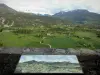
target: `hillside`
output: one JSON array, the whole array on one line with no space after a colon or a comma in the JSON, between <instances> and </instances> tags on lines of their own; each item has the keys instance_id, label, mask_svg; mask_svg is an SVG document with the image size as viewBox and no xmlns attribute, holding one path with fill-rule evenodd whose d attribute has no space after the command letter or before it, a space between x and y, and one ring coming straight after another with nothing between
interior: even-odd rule
<instances>
[{"instance_id":1,"label":"hillside","mask_svg":"<svg viewBox=\"0 0 100 75\"><path fill-rule=\"evenodd\" d=\"M52 16L59 17L64 19L68 19L74 22L74 23L85 24L93 24L91 25L95 24L93 25L97 24L96 25L100 24L100 14L95 13L91 12L87 11L89 10L78 9L77 10L67 11L69 12L62 11L55 14Z\"/></svg>"},{"instance_id":2,"label":"hillside","mask_svg":"<svg viewBox=\"0 0 100 75\"><path fill-rule=\"evenodd\" d=\"M100 19L99 14L97 14L93 13L89 14L90 12L86 10L80 10L72 11L68 16L72 18L66 20L66 16L62 17L63 18L59 17L59 19L57 16L41 15L38 14L38 15L32 13L28 13L20 12L14 10L11 8L3 4L1 5L3 9L0 10L3 13L0 13L0 26L3 26L1 27L0 28L0 46L3 47L26 47L43 48L84 48L95 49L99 49L100 47L100 28L99 21ZM8 10L16 11L15 12L10 13L12 12ZM71 21L70 20L73 19L74 19L73 22ZM8 12L3 12L6 10ZM85 23L87 25L84 25L84 21ZM75 15L73 12L76 12ZM87 17L89 18L87 20L86 16ZM71 14L73 13L73 17ZM82 15L84 12L84 16ZM61 13L64 14L64 12ZM88 16L85 15L87 15L88 12ZM80 25L81 22L82 25ZM79 13L81 14L76 14ZM60 15L59 13L58 16ZM65 14L66 15L66 11ZM81 16L81 20L80 18ZM77 22L78 24L76 24ZM92 15L93 14L95 15ZM97 24L99 25L96 25Z\"/></svg>"},{"instance_id":3,"label":"hillside","mask_svg":"<svg viewBox=\"0 0 100 75\"><path fill-rule=\"evenodd\" d=\"M65 24L71 24L71 22L67 20L64 20L57 18L49 16L35 15L37 14L30 13L18 12L16 11L4 4L0 4L0 13L1 11L0 15L1 23L0 24L5 24L3 25L7 24L5 25L11 25L13 23L14 26L25 26L40 25L50 25ZM5 21L4 22L4 23L1 22Z\"/></svg>"},{"instance_id":4,"label":"hillside","mask_svg":"<svg viewBox=\"0 0 100 75\"><path fill-rule=\"evenodd\" d=\"M0 14L3 13L1 14L5 13L3 14L8 13L16 13L17 11L11 8L4 4L0 4Z\"/></svg>"},{"instance_id":5,"label":"hillside","mask_svg":"<svg viewBox=\"0 0 100 75\"><path fill-rule=\"evenodd\" d=\"M37 61L34 60L30 61L23 62L26 63L30 64L35 63L43 63L46 64L44 63L49 64L79 64L77 63L73 63L65 61L61 62L51 62L41 61Z\"/></svg>"},{"instance_id":6,"label":"hillside","mask_svg":"<svg viewBox=\"0 0 100 75\"><path fill-rule=\"evenodd\" d=\"M15 10L4 4L0 4L0 25L10 25L14 24L12 25L16 27L18 26L22 26L20 27L25 26L40 25L66 25L71 24L69 25L76 24L80 24L95 25L99 25L100 23L100 14L95 13L87 11L87 10L80 9L69 11L68 12L62 11L57 13L52 16L51 16L47 14L41 15L43 14L36 14L38 15L31 13L29 13L19 12Z\"/></svg>"}]
</instances>

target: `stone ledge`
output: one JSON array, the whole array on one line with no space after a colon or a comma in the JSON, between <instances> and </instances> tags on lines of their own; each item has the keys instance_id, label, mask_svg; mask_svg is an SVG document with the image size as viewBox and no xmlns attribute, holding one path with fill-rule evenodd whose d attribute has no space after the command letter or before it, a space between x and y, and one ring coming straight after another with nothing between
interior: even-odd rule
<instances>
[{"instance_id":1,"label":"stone ledge","mask_svg":"<svg viewBox=\"0 0 100 75\"><path fill-rule=\"evenodd\" d=\"M63 49L47 48L6 48L8 47L4 48L5 47L1 48L0 49L0 53L14 54L23 54L21 53L28 54L26 53L31 54L36 54L34 55L38 54L47 55L45 54L50 55L100 55L100 49L92 50L83 48L85 49L82 48L78 49L71 48Z\"/></svg>"}]
</instances>

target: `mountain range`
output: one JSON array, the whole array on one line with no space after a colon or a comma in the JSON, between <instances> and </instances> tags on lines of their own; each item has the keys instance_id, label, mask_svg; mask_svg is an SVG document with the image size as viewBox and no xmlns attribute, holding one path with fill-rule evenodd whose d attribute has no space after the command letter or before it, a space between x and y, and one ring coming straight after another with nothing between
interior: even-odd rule
<instances>
[{"instance_id":1,"label":"mountain range","mask_svg":"<svg viewBox=\"0 0 100 75\"><path fill-rule=\"evenodd\" d=\"M29 13L19 12L11 8L4 4L0 4L0 19L3 17L3 20L0 21L4 21L4 25L5 24L9 25L13 23L11 22L14 22L14 26L23 26L38 25L50 25L65 24L70 24L72 23L68 20L62 20L62 19L50 16L46 15L48 14L43 15L41 14L42 15L38 14L37 15L33 13Z\"/></svg>"},{"instance_id":2,"label":"mountain range","mask_svg":"<svg viewBox=\"0 0 100 75\"><path fill-rule=\"evenodd\" d=\"M70 11L64 12L66 11L61 11L57 13L56 13L53 15L52 16L48 14L43 14L45 15L40 14L36 15L38 14L31 13L19 12L4 4L0 4L0 18L1 22L2 22L1 16L2 18L3 16L4 22L4 24L8 24L9 26L13 21L15 26L19 26L34 25L58 25L58 24L62 25L66 25L70 24L70 25L74 24L78 24L93 25L99 25L100 23L100 14L92 12L87 11L89 10L79 9ZM3 23L0 23L1 24Z\"/></svg>"},{"instance_id":3,"label":"mountain range","mask_svg":"<svg viewBox=\"0 0 100 75\"><path fill-rule=\"evenodd\" d=\"M100 14L94 13L95 12L90 12L87 10L82 9L79 9L75 10L66 12L62 11L55 14L53 16L62 18L63 19L68 19L74 22L74 23L87 24L100 24Z\"/></svg>"},{"instance_id":4,"label":"mountain range","mask_svg":"<svg viewBox=\"0 0 100 75\"><path fill-rule=\"evenodd\" d=\"M53 62L41 61L31 60L33 61L27 61L23 63L27 63L31 64L36 63L49 63L54 64L52 63L57 64L64 64L68 63L71 64L71 62L64 61L62 62ZM79 64L77 63L72 63L75 64Z\"/></svg>"},{"instance_id":5,"label":"mountain range","mask_svg":"<svg viewBox=\"0 0 100 75\"><path fill-rule=\"evenodd\" d=\"M17 11L4 4L0 4L0 13L3 13L1 14L6 13L16 13Z\"/></svg>"}]
</instances>

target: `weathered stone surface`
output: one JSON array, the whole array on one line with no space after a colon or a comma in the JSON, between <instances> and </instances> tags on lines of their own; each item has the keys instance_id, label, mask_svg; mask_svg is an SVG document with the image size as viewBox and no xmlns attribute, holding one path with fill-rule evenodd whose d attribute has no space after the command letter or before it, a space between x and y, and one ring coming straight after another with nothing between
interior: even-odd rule
<instances>
[{"instance_id":1,"label":"weathered stone surface","mask_svg":"<svg viewBox=\"0 0 100 75\"><path fill-rule=\"evenodd\" d=\"M79 55L80 55L80 51L78 50L76 50L72 48L68 48L68 52L69 50L68 54Z\"/></svg>"},{"instance_id":2,"label":"weathered stone surface","mask_svg":"<svg viewBox=\"0 0 100 75\"><path fill-rule=\"evenodd\" d=\"M36 55L40 54L38 55L42 54L43 55L48 54L52 54L52 50L54 49L44 48L30 48L30 52L29 50L26 52L23 53L25 54L29 53L27 54L36 54L34 55L38 54Z\"/></svg>"},{"instance_id":3,"label":"weathered stone surface","mask_svg":"<svg viewBox=\"0 0 100 75\"><path fill-rule=\"evenodd\" d=\"M97 54L98 55L100 56L100 49L97 49L95 50Z\"/></svg>"},{"instance_id":4,"label":"weathered stone surface","mask_svg":"<svg viewBox=\"0 0 100 75\"><path fill-rule=\"evenodd\" d=\"M53 53L51 54L64 54L65 56L66 52L64 49L55 49Z\"/></svg>"},{"instance_id":5,"label":"weathered stone surface","mask_svg":"<svg viewBox=\"0 0 100 75\"><path fill-rule=\"evenodd\" d=\"M51 54L52 53L51 49L45 48L36 48L38 49L34 49L34 53L35 52L38 54Z\"/></svg>"},{"instance_id":6,"label":"weathered stone surface","mask_svg":"<svg viewBox=\"0 0 100 75\"><path fill-rule=\"evenodd\" d=\"M23 52L30 52L31 51L28 47L27 49L23 49Z\"/></svg>"},{"instance_id":7,"label":"weathered stone surface","mask_svg":"<svg viewBox=\"0 0 100 75\"><path fill-rule=\"evenodd\" d=\"M83 49L83 48L79 50L82 56L83 55L96 55L97 54L95 50L85 49Z\"/></svg>"},{"instance_id":8,"label":"weathered stone surface","mask_svg":"<svg viewBox=\"0 0 100 75\"><path fill-rule=\"evenodd\" d=\"M80 49L69 48L67 49L60 49L46 48L2 48L1 46L0 51L0 53L4 53L13 54L20 54L25 53L26 54L30 54L41 55L39 54L44 55L100 55L100 49L93 50L80 48Z\"/></svg>"},{"instance_id":9,"label":"weathered stone surface","mask_svg":"<svg viewBox=\"0 0 100 75\"><path fill-rule=\"evenodd\" d=\"M4 53L13 54L21 54L22 52L22 48L3 48L2 52L1 50L0 53Z\"/></svg>"},{"instance_id":10,"label":"weathered stone surface","mask_svg":"<svg viewBox=\"0 0 100 75\"><path fill-rule=\"evenodd\" d=\"M0 51L4 50L2 49L4 48L0 48Z\"/></svg>"}]
</instances>

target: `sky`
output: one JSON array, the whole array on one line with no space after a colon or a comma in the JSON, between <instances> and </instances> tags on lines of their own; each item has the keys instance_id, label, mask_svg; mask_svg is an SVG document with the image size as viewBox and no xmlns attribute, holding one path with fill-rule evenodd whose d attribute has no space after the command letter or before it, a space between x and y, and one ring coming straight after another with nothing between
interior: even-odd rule
<instances>
[{"instance_id":1,"label":"sky","mask_svg":"<svg viewBox=\"0 0 100 75\"><path fill-rule=\"evenodd\" d=\"M48 14L52 15L60 11L66 11L78 9L85 9L91 11L91 12L100 13L100 5L99 7L100 3L100 0L0 0L0 3L4 3L13 8L14 9L18 10L16 11L31 12L36 14L40 13L38 14Z\"/></svg>"},{"instance_id":2,"label":"sky","mask_svg":"<svg viewBox=\"0 0 100 75\"><path fill-rule=\"evenodd\" d=\"M33 60L40 61L53 62L63 62L64 61L74 63L79 63L77 57L74 55L22 55L19 61L19 63L20 63Z\"/></svg>"}]
</instances>

